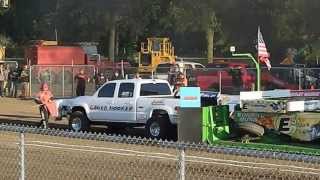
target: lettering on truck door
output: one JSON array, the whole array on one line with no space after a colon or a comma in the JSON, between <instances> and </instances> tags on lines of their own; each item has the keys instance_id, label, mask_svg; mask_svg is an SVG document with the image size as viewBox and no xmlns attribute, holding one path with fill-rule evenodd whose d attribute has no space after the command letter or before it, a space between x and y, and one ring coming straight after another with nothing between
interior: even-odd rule
<instances>
[{"instance_id":1,"label":"lettering on truck door","mask_svg":"<svg viewBox=\"0 0 320 180\"><path fill-rule=\"evenodd\" d=\"M120 84L118 94L113 107L112 106L112 111L113 111L115 115L113 119L119 121L135 121L136 119L136 99L134 95L135 91L135 84L133 83L125 83L125 82Z\"/></svg>"},{"instance_id":2,"label":"lettering on truck door","mask_svg":"<svg viewBox=\"0 0 320 180\"><path fill-rule=\"evenodd\" d=\"M110 106L111 108L114 104L114 96L116 87L116 83L108 83L103 86L98 93L96 100L91 102L89 106L91 114L92 114L92 120L99 121L112 120L113 115L113 111L110 110Z\"/></svg>"}]
</instances>

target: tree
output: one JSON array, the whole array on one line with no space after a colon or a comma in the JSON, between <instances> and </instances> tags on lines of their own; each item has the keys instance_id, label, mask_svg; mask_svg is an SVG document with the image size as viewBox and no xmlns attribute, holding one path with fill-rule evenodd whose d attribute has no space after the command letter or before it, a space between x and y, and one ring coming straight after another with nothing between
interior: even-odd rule
<instances>
[{"instance_id":1,"label":"tree","mask_svg":"<svg viewBox=\"0 0 320 180\"><path fill-rule=\"evenodd\" d=\"M218 8L218 2L213 0L191 1L193 0L177 0L172 3L171 9L172 15L176 21L177 28L182 31L190 30L195 31L202 31L206 32L207 46L207 57L209 62L213 61L214 53L214 49L215 33L219 31L219 27L220 25L217 16L216 11Z\"/></svg>"}]
</instances>

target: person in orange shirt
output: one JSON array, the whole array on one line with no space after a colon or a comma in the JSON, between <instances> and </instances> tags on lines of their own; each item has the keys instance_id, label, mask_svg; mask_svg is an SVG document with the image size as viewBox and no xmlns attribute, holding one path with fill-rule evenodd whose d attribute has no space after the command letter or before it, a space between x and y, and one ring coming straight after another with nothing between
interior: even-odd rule
<instances>
[{"instance_id":1,"label":"person in orange shirt","mask_svg":"<svg viewBox=\"0 0 320 180\"><path fill-rule=\"evenodd\" d=\"M41 103L46 106L47 109L50 115L55 119L58 117L58 109L55 102L53 100L53 95L51 91L49 89L48 85L45 83L44 82L41 86L40 91L36 96Z\"/></svg>"},{"instance_id":2,"label":"person in orange shirt","mask_svg":"<svg viewBox=\"0 0 320 180\"><path fill-rule=\"evenodd\" d=\"M175 92L179 91L180 87L184 87L188 86L188 82L186 76L182 73L180 72L177 77L177 78L174 88L174 92Z\"/></svg>"}]
</instances>

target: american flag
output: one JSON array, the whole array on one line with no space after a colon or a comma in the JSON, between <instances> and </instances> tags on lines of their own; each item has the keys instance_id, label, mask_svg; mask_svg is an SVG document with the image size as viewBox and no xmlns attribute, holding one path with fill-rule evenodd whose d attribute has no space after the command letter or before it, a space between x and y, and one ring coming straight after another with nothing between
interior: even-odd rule
<instances>
[{"instance_id":1,"label":"american flag","mask_svg":"<svg viewBox=\"0 0 320 180\"><path fill-rule=\"evenodd\" d=\"M269 53L268 53L266 45L263 38L262 34L260 30L260 26L258 29L258 56L259 60L267 65L268 70L272 69L271 68L271 65L269 59Z\"/></svg>"}]
</instances>

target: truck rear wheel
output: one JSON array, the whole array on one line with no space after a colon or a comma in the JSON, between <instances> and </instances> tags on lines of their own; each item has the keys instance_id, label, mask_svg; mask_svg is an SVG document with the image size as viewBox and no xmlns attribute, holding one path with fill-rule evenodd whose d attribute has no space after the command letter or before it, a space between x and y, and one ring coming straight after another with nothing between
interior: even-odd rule
<instances>
[{"instance_id":1,"label":"truck rear wheel","mask_svg":"<svg viewBox=\"0 0 320 180\"><path fill-rule=\"evenodd\" d=\"M85 113L81 111L76 111L72 113L69 120L69 128L74 131L78 132L81 131L85 131L89 130L90 123L89 122L88 118L87 118Z\"/></svg>"},{"instance_id":2,"label":"truck rear wheel","mask_svg":"<svg viewBox=\"0 0 320 180\"><path fill-rule=\"evenodd\" d=\"M170 125L167 119L161 118L153 118L155 117L148 119L146 126L146 131L147 137L149 137L153 139L165 139L169 137L168 132Z\"/></svg>"}]
</instances>

